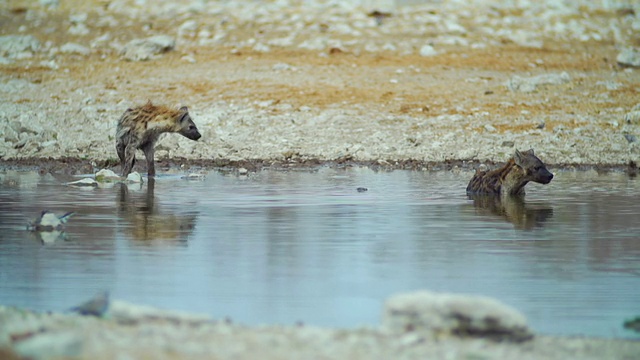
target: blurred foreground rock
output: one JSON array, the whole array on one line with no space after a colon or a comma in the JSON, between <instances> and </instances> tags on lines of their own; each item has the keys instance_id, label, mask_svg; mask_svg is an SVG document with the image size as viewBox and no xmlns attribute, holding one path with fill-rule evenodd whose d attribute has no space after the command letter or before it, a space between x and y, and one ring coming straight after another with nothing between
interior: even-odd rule
<instances>
[{"instance_id":1,"label":"blurred foreground rock","mask_svg":"<svg viewBox=\"0 0 640 360\"><path fill-rule=\"evenodd\" d=\"M127 358L168 359L190 358L205 359L299 359L315 358L336 359L607 359L635 359L640 352L640 343L630 340L547 337L539 335L525 342L499 341L505 338L486 338L486 331L505 330L517 334L528 334L523 316L516 311L488 298L420 292L395 296L386 303L384 326L380 328L330 329L303 325L289 326L245 326L233 324L230 320L216 321L207 316L159 309L110 299L103 294L73 309L90 309L88 317L76 313L40 313L13 307L0 306L0 354L1 358L60 359L104 359ZM477 329L481 333L460 337L455 331ZM407 331L409 323L415 331ZM444 329L450 336L441 333Z\"/></svg>"},{"instance_id":2,"label":"blurred foreground rock","mask_svg":"<svg viewBox=\"0 0 640 360\"><path fill-rule=\"evenodd\" d=\"M394 296L386 302L383 317L383 326L394 332L416 332L431 335L448 335L484 337L497 340L523 341L533 338L533 334L529 331L525 316L516 310L491 298L480 296L471 296L422 291Z\"/></svg>"}]
</instances>

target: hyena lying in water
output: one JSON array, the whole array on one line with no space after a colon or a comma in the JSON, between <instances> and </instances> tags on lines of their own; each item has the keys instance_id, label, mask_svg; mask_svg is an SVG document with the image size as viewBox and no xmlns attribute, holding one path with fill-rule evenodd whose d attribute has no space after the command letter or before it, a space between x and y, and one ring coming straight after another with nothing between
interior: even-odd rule
<instances>
[{"instance_id":1,"label":"hyena lying in water","mask_svg":"<svg viewBox=\"0 0 640 360\"><path fill-rule=\"evenodd\" d=\"M155 176L154 155L154 147L161 133L178 133L192 140L198 140L201 136L195 124L189 115L187 107L181 107L178 111L162 106L155 106L150 101L144 105L127 109L118 121L116 136L116 148L122 167L122 176L127 177L134 167L136 149L141 149L145 154L149 176Z\"/></svg>"},{"instance_id":2,"label":"hyena lying in water","mask_svg":"<svg viewBox=\"0 0 640 360\"><path fill-rule=\"evenodd\" d=\"M477 171L469 183L466 190L468 194L486 194L518 196L523 196L525 193L524 188L527 183L531 181L543 184L547 184L553 179L553 174L549 172L541 160L534 155L533 148L527 151L521 152L516 149L514 156L501 168L490 171Z\"/></svg>"}]
</instances>

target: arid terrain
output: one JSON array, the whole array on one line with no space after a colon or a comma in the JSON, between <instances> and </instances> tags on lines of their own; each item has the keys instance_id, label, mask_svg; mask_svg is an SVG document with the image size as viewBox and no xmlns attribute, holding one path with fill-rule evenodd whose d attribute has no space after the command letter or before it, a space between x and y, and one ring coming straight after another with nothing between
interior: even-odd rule
<instances>
[{"instance_id":1,"label":"arid terrain","mask_svg":"<svg viewBox=\"0 0 640 360\"><path fill-rule=\"evenodd\" d=\"M198 1L61 1L3 1L1 14L0 69L1 84L0 159L13 163L33 163L33 159L69 158L99 165L115 165L114 135L117 119L129 107L150 101L171 106L187 105L204 138L195 143L176 135L165 136L156 153L158 160L195 161L216 165L249 161L288 163L347 161L384 164L410 163L413 168L447 162L502 162L517 149L533 148L544 162L555 165L621 166L640 159L637 138L640 134L639 73L634 66L634 46L640 45L638 9L623 1L597 5L587 1L562 6L523 2L518 6L489 1L372 2L367 4L320 1L214 2ZM149 46L143 39L159 35L166 44Z\"/></svg>"}]
</instances>

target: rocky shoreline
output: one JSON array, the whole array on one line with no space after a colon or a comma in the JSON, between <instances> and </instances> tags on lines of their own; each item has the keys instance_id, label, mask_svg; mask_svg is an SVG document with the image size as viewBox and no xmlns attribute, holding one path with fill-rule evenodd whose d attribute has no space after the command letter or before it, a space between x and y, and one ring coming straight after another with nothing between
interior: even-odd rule
<instances>
[{"instance_id":1,"label":"rocky shoreline","mask_svg":"<svg viewBox=\"0 0 640 360\"><path fill-rule=\"evenodd\" d=\"M263 6L250 2L217 3L198 1L117 1L107 3L74 1L6 2L0 13L4 25L0 37L0 161L57 158L114 162L115 123L126 108L151 100L169 105L186 104L204 137L197 143L169 135L158 146L157 158L229 163L248 162L336 162L445 164L451 162L503 162L517 149L534 148L544 162L553 165L623 166L640 160L640 110L637 96L640 79L636 64L635 35L640 24L636 8L623 1L596 5L588 1L567 4L524 2L508 7L498 1L353 2L349 3L282 1Z\"/></svg>"}]
</instances>

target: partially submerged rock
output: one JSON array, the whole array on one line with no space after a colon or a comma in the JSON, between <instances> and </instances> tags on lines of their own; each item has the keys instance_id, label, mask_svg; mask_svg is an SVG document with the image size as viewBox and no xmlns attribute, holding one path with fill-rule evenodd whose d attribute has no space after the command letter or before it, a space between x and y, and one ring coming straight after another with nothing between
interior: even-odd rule
<instances>
[{"instance_id":1,"label":"partially submerged rock","mask_svg":"<svg viewBox=\"0 0 640 360\"><path fill-rule=\"evenodd\" d=\"M489 297L419 291L418 292L396 295L386 301L383 316L383 326L393 332L418 332L427 335L450 335L488 338L498 340L523 341L534 337L527 325L526 318L518 311Z\"/></svg>"},{"instance_id":2,"label":"partially submerged rock","mask_svg":"<svg viewBox=\"0 0 640 360\"><path fill-rule=\"evenodd\" d=\"M114 182L122 180L122 177L118 175L114 172L112 170L106 169L102 169L96 173L95 176L96 181L101 182Z\"/></svg>"},{"instance_id":3,"label":"partially submerged rock","mask_svg":"<svg viewBox=\"0 0 640 360\"><path fill-rule=\"evenodd\" d=\"M142 175L140 173L136 172L132 172L127 176L126 181L129 183L134 183L138 184L139 183L143 183Z\"/></svg>"},{"instance_id":4,"label":"partially submerged rock","mask_svg":"<svg viewBox=\"0 0 640 360\"><path fill-rule=\"evenodd\" d=\"M94 187L98 186L98 182L95 180L91 178L84 178L79 180L66 183L66 185L82 187Z\"/></svg>"}]
</instances>

